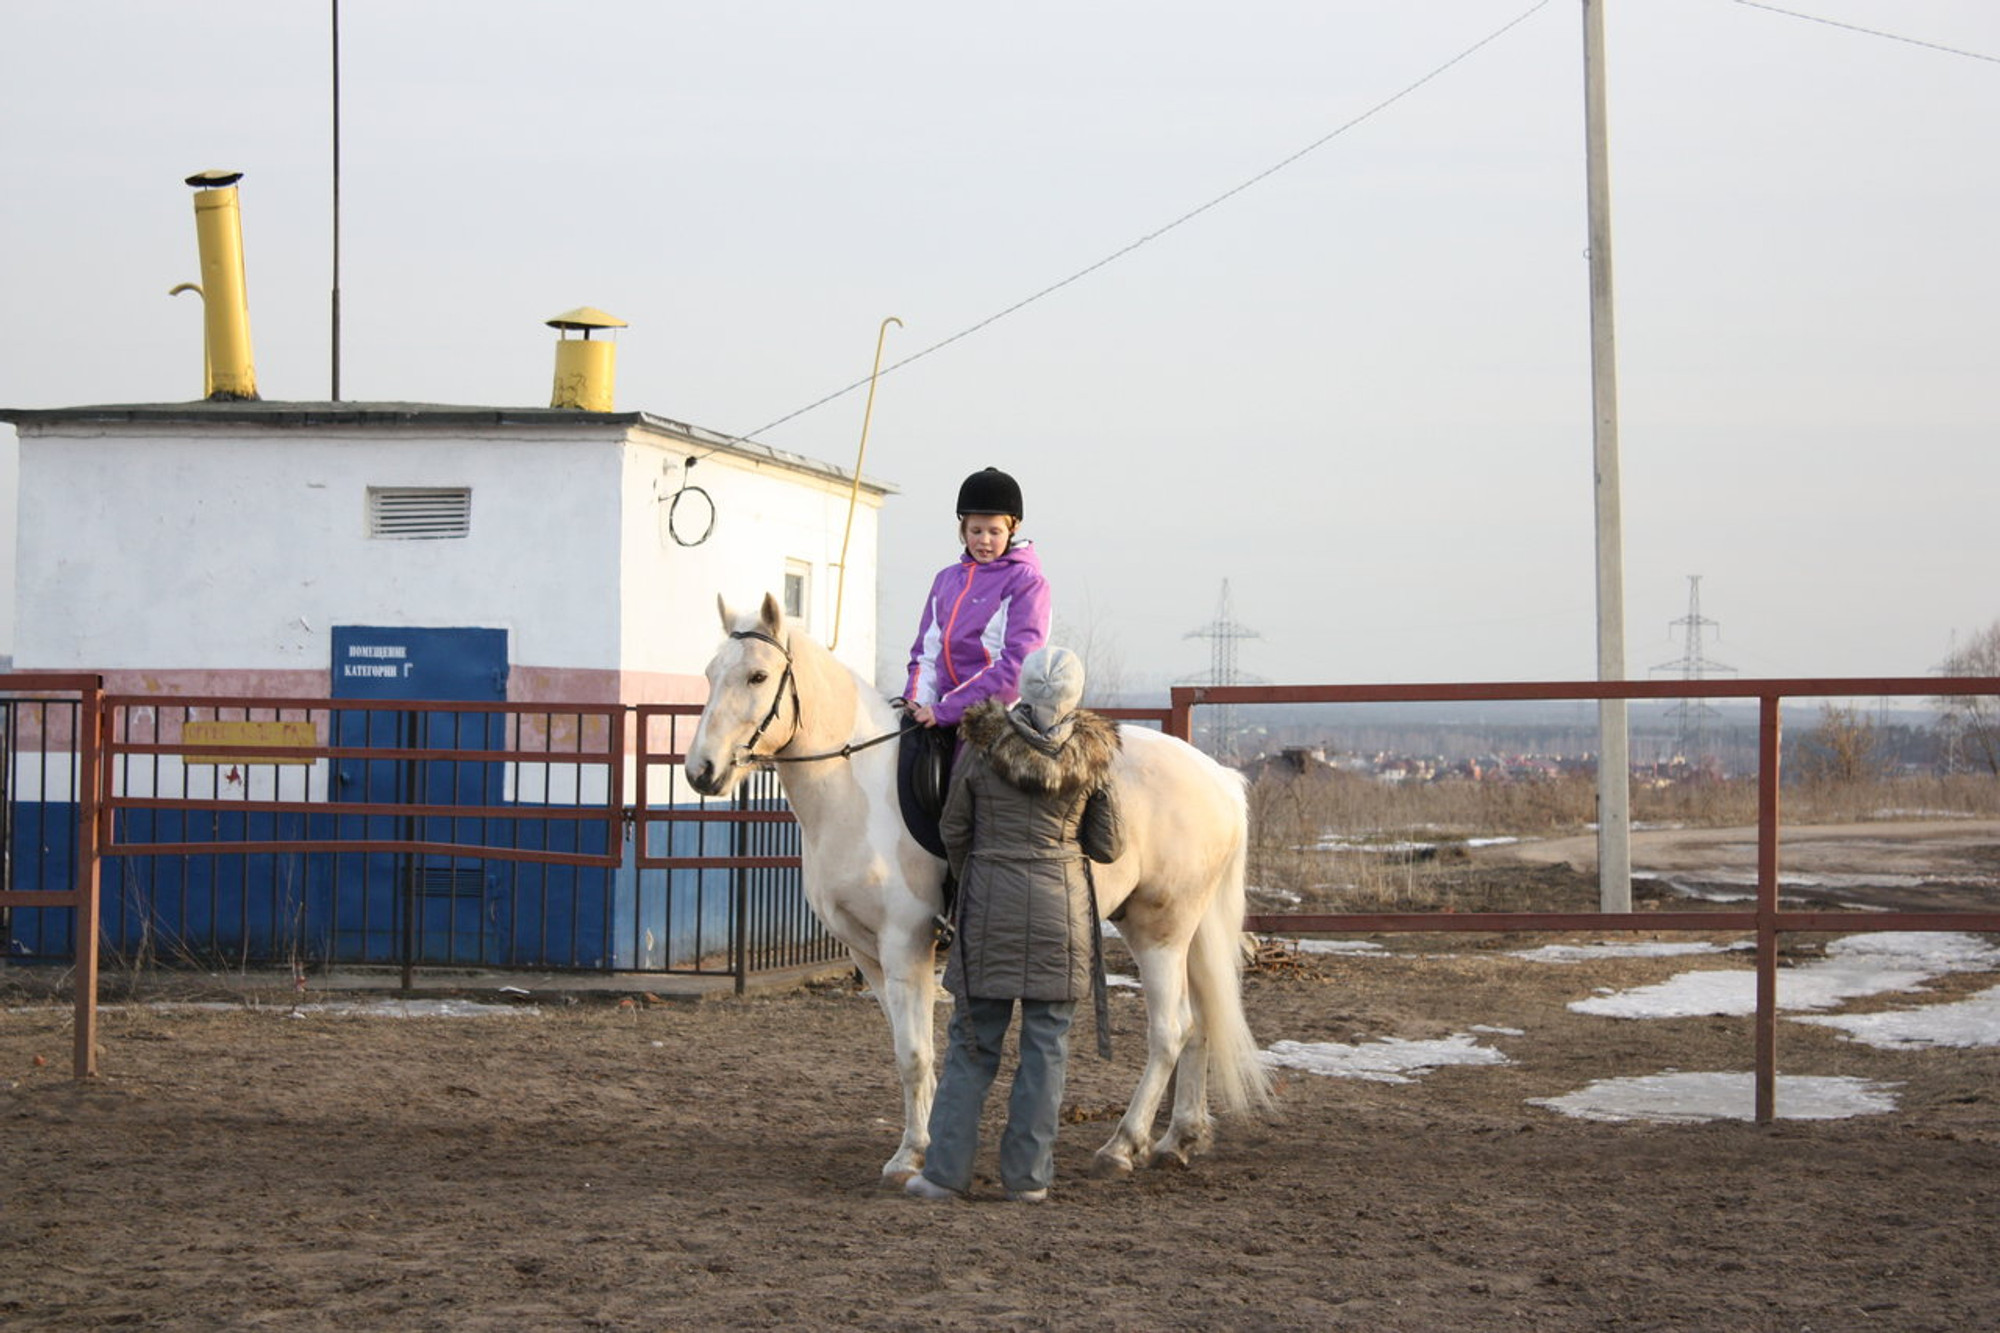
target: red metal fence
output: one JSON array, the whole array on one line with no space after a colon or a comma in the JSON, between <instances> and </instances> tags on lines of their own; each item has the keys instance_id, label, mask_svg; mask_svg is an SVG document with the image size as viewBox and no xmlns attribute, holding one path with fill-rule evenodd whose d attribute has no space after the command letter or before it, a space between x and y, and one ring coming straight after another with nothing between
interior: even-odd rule
<instances>
[{"instance_id":1,"label":"red metal fence","mask_svg":"<svg viewBox=\"0 0 2000 1333\"><path fill-rule=\"evenodd\" d=\"M103 711L117 722L99 742L105 769L99 800L104 811L209 815L220 807L241 815L310 814L324 833L268 840L242 838L227 843L231 855L324 851L450 855L476 849L482 859L614 868L620 864L626 760L624 710L621 706L452 702L378 703L357 700L171 696L106 696ZM606 851L589 852L503 843L490 837L492 826L529 822L598 826ZM103 846L104 855L132 857L212 853L215 839L166 839L123 836ZM467 780L488 766L503 766L520 782L535 774L542 800L496 800ZM410 789L392 801L369 800L371 778L399 778L415 764L448 776L436 792ZM303 768L294 794L261 796L241 788L243 772L271 773L283 767ZM299 739L273 743L251 727L302 727ZM477 843L454 836L460 825L487 825ZM400 731L386 743L366 744L384 721ZM233 726L247 729L231 737L196 729ZM189 765L208 771L199 786L188 783ZM345 782L334 766L343 760L357 775ZM170 764L176 781L162 782L162 766ZM566 800L547 799L559 781ZM359 788L351 797L337 792L350 783Z\"/></svg>"},{"instance_id":2,"label":"red metal fence","mask_svg":"<svg viewBox=\"0 0 2000 1333\"><path fill-rule=\"evenodd\" d=\"M157 918L201 919L208 936L170 933L174 953L193 961L269 961L278 919L316 892L324 935L363 942L363 963L401 963L406 989L417 966L463 965L734 974L821 963L838 952L798 895L796 826L762 775L733 810L687 800L670 731L661 737L669 752L638 761L627 706L173 696L108 696L92 674L0 674L0 921L0 937L31 958L74 958L77 1076L95 1073L95 998L103 952L158 938ZM701 847L746 840L728 827L754 826L774 854L757 858L645 856L646 868L661 867L643 884L625 842L638 814L628 800L633 771L673 765L646 796L681 806L647 810L642 832ZM475 897L486 863L513 866L492 872L504 904ZM676 871L755 863L761 871L704 876ZM498 907L511 928L496 938L482 907ZM568 876L568 893L548 887L551 867ZM687 723L699 709L662 710ZM232 928L245 943L217 947ZM322 956L305 945L293 965ZM540 887L519 868L541 867Z\"/></svg>"},{"instance_id":3,"label":"red metal fence","mask_svg":"<svg viewBox=\"0 0 2000 1333\"><path fill-rule=\"evenodd\" d=\"M1175 687L1169 730L1185 738L1191 734L1192 711L1196 706L1413 702L1540 700L1753 699L1759 704L1759 803L1756 907L1752 911L1390 914L1257 914L1246 918L1247 930L1274 933L1602 931L1752 931L1756 938L1755 1117L1761 1125L1775 1118L1778 943L1786 933L1939 930L2000 932L2000 912L1781 911L1778 894L1781 736L1781 700L1791 698L2000 696L2000 678L1887 678L1333 686Z\"/></svg>"},{"instance_id":4,"label":"red metal fence","mask_svg":"<svg viewBox=\"0 0 2000 1333\"><path fill-rule=\"evenodd\" d=\"M795 929L796 900L799 895L800 843L798 824L768 771L741 784L727 808L687 808L689 791L682 768L685 749L702 709L698 704L660 704L635 706L635 777L633 785L634 866L643 870L690 871L727 870L734 874L736 887L731 898L731 969L741 983L755 958L768 968L802 967L836 960L844 953L825 931L808 934ZM732 829L729 852L674 850L674 828L722 823Z\"/></svg>"},{"instance_id":5,"label":"red metal fence","mask_svg":"<svg viewBox=\"0 0 2000 1333\"><path fill-rule=\"evenodd\" d=\"M36 731L55 738L77 756L72 770L66 760L60 783L69 789L76 806L74 876L68 888L19 890L0 883L0 909L47 907L74 909L75 919L73 1059L76 1078L92 1077L96 1071L96 1001L98 988L101 849L105 826L100 802L101 744L105 710L101 676L70 673L18 673L0 677L0 684L19 701L35 705ZM7 767L0 781L10 787L14 780L15 734L10 726L7 750L0 758Z\"/></svg>"},{"instance_id":6,"label":"red metal fence","mask_svg":"<svg viewBox=\"0 0 2000 1333\"><path fill-rule=\"evenodd\" d=\"M231 845L230 851L393 850L612 867L623 859L621 823L634 824L638 867L795 872L798 862L795 821L769 794L746 797L734 810L659 810L679 803L680 726L700 712L693 706L533 706L421 703L404 707L504 720L507 734L499 743L379 746L342 744L333 713L367 711L353 701L106 697L95 675L20 673L0 678L12 702L60 700L65 710L43 714L44 745L74 752L75 878L67 889L0 890L0 908L59 907L75 909L76 1074L94 1075L100 874L103 857L215 851L215 844L182 838L112 841L113 811L195 814L215 808L217 792L167 792L144 776L143 765L210 759L219 774L224 763L437 761L445 765L508 763L599 774L602 783L573 782L597 787L602 799L556 803L525 815L603 828L603 852L461 843L450 832L454 822L523 819L521 805L336 799L325 789L284 798L232 793L231 809L275 814L301 812L358 821L315 837ZM1120 719L1154 724L1187 739L1197 706L1533 700L1749 699L1759 703L1759 839L1757 903L1750 911L1537 913L1273 913L1248 916L1245 929L1271 933L1606 931L1750 931L1756 938L1755 1113L1760 1124L1775 1116L1778 942L1784 933L1931 930L2000 932L2000 912L1781 911L1778 895L1781 707L1784 698L2000 696L2000 678L1890 678L1325 686L1177 687L1169 710L1106 709ZM746 832L728 855L658 852L652 833L667 820L728 821ZM267 746L253 737L188 735L188 721L226 721L232 709L305 726L311 739ZM738 969L766 911L755 892L738 896L732 937ZM802 962L833 956L823 936L800 946ZM408 822L386 835L374 821L391 817ZM623 800L628 766L634 776L632 806Z\"/></svg>"}]
</instances>

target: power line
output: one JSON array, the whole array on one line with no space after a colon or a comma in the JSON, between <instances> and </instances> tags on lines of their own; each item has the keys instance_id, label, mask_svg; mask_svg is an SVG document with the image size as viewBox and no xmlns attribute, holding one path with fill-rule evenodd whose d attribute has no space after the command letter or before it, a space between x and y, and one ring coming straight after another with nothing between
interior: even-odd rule
<instances>
[{"instance_id":1,"label":"power line","mask_svg":"<svg viewBox=\"0 0 2000 1333\"><path fill-rule=\"evenodd\" d=\"M877 377L865 376L747 433L729 437L727 443L744 443L868 384L871 378L886 376L963 339L1075 283L1209 211L1290 166L1420 89L1510 31L1547 5L1550 0L1538 0L1530 8L1406 86L1298 150L1233 187L1090 264L943 339L882 368Z\"/></svg>"},{"instance_id":2,"label":"power line","mask_svg":"<svg viewBox=\"0 0 2000 1333\"><path fill-rule=\"evenodd\" d=\"M1872 36L1905 43L1945 53L1993 63L2000 63L2000 58L1946 45L1921 40L1814 15L1797 12L1755 0L1736 0L1740 4L1795 18Z\"/></svg>"}]
</instances>

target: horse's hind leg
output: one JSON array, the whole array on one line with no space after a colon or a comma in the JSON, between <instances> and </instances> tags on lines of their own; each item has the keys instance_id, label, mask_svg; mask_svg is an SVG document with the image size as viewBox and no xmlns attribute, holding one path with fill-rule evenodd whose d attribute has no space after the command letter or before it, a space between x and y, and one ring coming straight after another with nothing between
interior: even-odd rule
<instances>
[{"instance_id":1,"label":"horse's hind leg","mask_svg":"<svg viewBox=\"0 0 2000 1333\"><path fill-rule=\"evenodd\" d=\"M1094 1155L1093 1174L1101 1177L1127 1174L1133 1169L1136 1156L1146 1148L1157 1111L1189 1033L1192 1019L1186 984L1184 946L1133 946L1146 1004L1148 1059L1116 1132Z\"/></svg>"},{"instance_id":2,"label":"horse's hind leg","mask_svg":"<svg viewBox=\"0 0 2000 1333\"><path fill-rule=\"evenodd\" d=\"M1208 1148L1213 1141L1213 1121L1208 1109L1208 1080L1209 1050L1203 1023L1197 1014L1193 1020L1176 1066L1173 1079L1174 1096L1171 1119L1164 1134L1152 1147L1149 1164L1153 1166L1186 1166L1191 1156Z\"/></svg>"}]
</instances>

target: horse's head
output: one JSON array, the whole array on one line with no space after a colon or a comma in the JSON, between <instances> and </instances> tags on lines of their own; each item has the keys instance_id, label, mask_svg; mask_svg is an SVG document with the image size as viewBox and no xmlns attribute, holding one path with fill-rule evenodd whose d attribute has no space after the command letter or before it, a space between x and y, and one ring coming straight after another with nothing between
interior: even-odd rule
<instances>
[{"instance_id":1,"label":"horse's head","mask_svg":"<svg viewBox=\"0 0 2000 1333\"><path fill-rule=\"evenodd\" d=\"M729 793L753 764L755 756L766 756L790 740L797 728L799 704L782 609L768 593L757 613L738 615L718 596L718 607L727 636L705 670L710 692L685 758L685 771L691 786L704 795L717 796Z\"/></svg>"}]
</instances>

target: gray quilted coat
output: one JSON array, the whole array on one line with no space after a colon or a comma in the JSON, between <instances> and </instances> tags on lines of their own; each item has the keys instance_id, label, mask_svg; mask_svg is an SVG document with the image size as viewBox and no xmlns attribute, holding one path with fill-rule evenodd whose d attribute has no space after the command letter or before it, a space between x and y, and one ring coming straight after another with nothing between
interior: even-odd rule
<instances>
[{"instance_id":1,"label":"gray quilted coat","mask_svg":"<svg viewBox=\"0 0 2000 1333\"><path fill-rule=\"evenodd\" d=\"M957 932L943 980L950 993L995 999L1084 1000L1091 995L1093 927L1090 884L1084 857L1107 863L1121 854L1123 835L1109 770L1121 743L1115 723L1080 709L1043 734L1024 705L1008 710L992 700L967 711L959 726L966 747L956 762L940 829L959 886L956 911Z\"/></svg>"}]
</instances>

